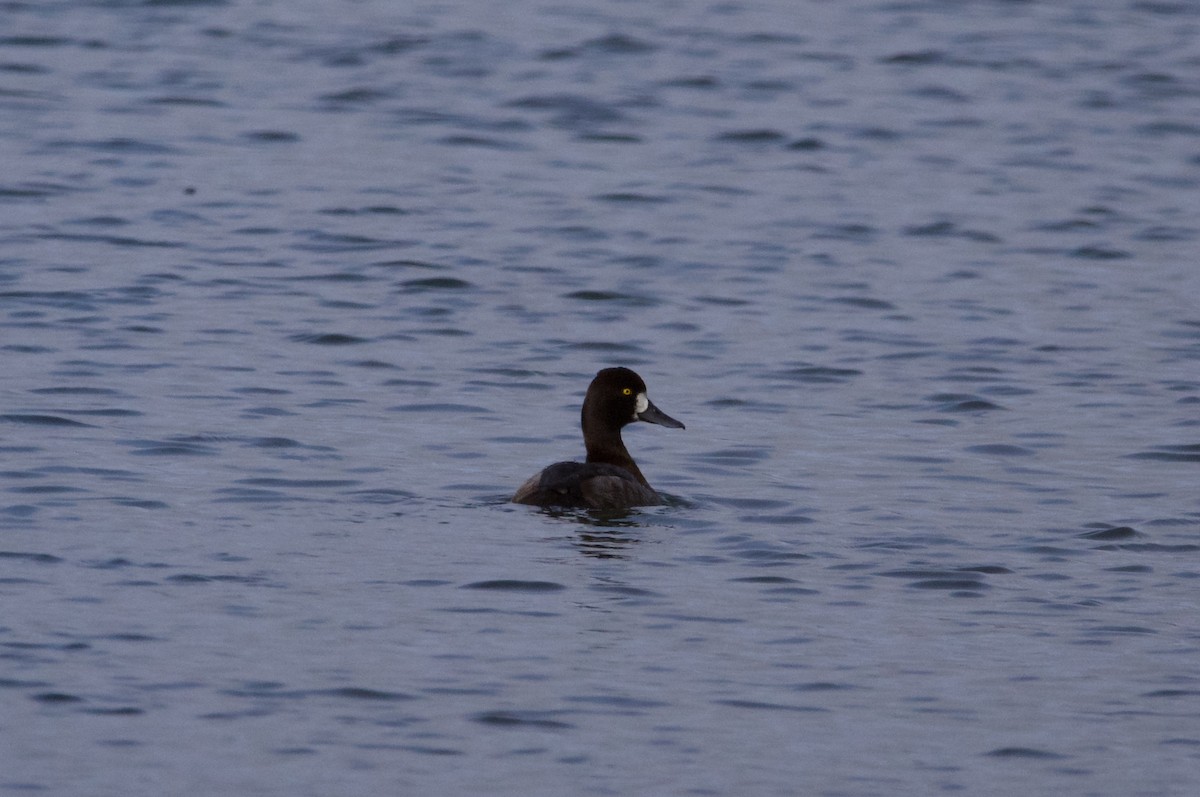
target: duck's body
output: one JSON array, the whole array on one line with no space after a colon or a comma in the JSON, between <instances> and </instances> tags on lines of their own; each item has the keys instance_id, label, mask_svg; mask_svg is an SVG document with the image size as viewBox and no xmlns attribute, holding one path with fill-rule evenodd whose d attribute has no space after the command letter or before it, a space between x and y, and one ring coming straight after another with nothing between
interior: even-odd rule
<instances>
[{"instance_id":1,"label":"duck's body","mask_svg":"<svg viewBox=\"0 0 1200 797\"><path fill-rule=\"evenodd\" d=\"M612 510L663 503L661 497L648 483L626 448L621 437L621 428L635 421L644 421L674 428L684 428L683 424L661 412L647 399L645 382L634 372L625 368L608 368L600 371L590 385L582 407L581 418L587 454L586 462L559 462L548 467L525 482L512 498L513 502L532 505Z\"/></svg>"},{"instance_id":2,"label":"duck's body","mask_svg":"<svg viewBox=\"0 0 1200 797\"><path fill-rule=\"evenodd\" d=\"M627 469L605 463L587 463L564 461L549 466L523 484L512 498L513 502L532 505L607 510L617 510L628 507L656 505L663 502L658 493L646 484L640 483Z\"/></svg>"}]
</instances>

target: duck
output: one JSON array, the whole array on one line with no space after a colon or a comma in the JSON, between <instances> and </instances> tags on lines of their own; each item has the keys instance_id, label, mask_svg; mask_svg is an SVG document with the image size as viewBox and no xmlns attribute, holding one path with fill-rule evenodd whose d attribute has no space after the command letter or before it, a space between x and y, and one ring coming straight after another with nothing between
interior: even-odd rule
<instances>
[{"instance_id":1,"label":"duck","mask_svg":"<svg viewBox=\"0 0 1200 797\"><path fill-rule=\"evenodd\" d=\"M629 453L621 437L621 429L631 423L641 421L675 429L685 429L684 424L662 412L648 399L645 381L633 370L623 367L611 367L600 370L589 385L582 407L581 422L586 452L585 462L565 461L550 465L523 483L510 500L514 503L539 506L610 511L663 504L662 497L650 485Z\"/></svg>"}]
</instances>

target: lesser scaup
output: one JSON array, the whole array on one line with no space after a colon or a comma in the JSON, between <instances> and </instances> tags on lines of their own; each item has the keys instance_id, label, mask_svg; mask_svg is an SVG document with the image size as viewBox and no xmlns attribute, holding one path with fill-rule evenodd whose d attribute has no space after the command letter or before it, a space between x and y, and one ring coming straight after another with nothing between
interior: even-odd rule
<instances>
[{"instance_id":1,"label":"lesser scaup","mask_svg":"<svg viewBox=\"0 0 1200 797\"><path fill-rule=\"evenodd\" d=\"M648 483L627 450L621 438L621 428L634 421L643 421L671 428L685 429L683 424L662 412L648 400L645 382L633 371L622 366L600 370L589 386L581 412L582 426L587 455L585 462L561 462L551 465L525 482L512 497L512 502L531 505L610 510L661 504L662 498Z\"/></svg>"}]
</instances>

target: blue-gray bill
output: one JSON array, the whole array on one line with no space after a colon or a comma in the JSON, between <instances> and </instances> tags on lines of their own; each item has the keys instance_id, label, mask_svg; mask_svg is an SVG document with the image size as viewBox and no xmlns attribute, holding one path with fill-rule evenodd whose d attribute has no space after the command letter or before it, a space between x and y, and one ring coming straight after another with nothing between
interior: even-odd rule
<instances>
[{"instance_id":1,"label":"blue-gray bill","mask_svg":"<svg viewBox=\"0 0 1200 797\"><path fill-rule=\"evenodd\" d=\"M648 403L645 410L637 414L638 420L660 425L670 428L684 429L685 425L677 420L667 415L660 410L652 403Z\"/></svg>"}]
</instances>

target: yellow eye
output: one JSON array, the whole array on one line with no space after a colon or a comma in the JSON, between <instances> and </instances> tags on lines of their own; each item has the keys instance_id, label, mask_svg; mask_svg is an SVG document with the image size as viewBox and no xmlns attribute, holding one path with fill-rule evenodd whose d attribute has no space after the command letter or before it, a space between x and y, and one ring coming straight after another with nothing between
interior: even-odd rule
<instances>
[{"instance_id":1,"label":"yellow eye","mask_svg":"<svg viewBox=\"0 0 1200 797\"><path fill-rule=\"evenodd\" d=\"M632 390L629 388L625 388L622 390L622 394L626 396L632 395Z\"/></svg>"}]
</instances>

